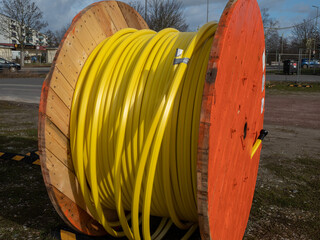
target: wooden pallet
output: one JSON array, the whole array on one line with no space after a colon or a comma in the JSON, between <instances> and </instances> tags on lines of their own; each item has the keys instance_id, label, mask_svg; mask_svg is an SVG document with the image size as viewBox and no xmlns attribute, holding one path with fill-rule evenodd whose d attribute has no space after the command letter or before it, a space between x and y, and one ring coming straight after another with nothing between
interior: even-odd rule
<instances>
[{"instance_id":1,"label":"wooden pallet","mask_svg":"<svg viewBox=\"0 0 320 240\"><path fill-rule=\"evenodd\" d=\"M230 0L223 13L212 45L203 95L198 147L197 174L199 223L202 239L238 239L242 238L248 219L254 191L260 153L260 148L252 159L250 157L251 149L262 128L264 111L264 95L263 78L265 74L264 60L264 32L259 8L256 0ZM99 236L107 234L102 226L93 218L85 205L73 167L70 154L69 131L70 111L74 90L78 77L87 58L94 48L105 38L111 36L121 29L130 27L138 29L148 29L147 24L137 12L125 3L114 1L103 1L90 5L77 15L65 35L60 45L50 71L43 85L39 113L39 146L42 172L49 196L57 212L68 225L77 231L89 235ZM105 210L109 219L116 219L116 213L111 210Z\"/></svg>"}]
</instances>

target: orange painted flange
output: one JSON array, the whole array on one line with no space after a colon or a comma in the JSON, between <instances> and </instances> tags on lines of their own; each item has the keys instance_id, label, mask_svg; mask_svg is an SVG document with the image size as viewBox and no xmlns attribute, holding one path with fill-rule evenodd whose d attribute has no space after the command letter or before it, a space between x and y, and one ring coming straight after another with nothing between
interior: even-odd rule
<instances>
[{"instance_id":1,"label":"orange painted flange","mask_svg":"<svg viewBox=\"0 0 320 240\"><path fill-rule=\"evenodd\" d=\"M264 79L265 75L264 58L265 47L263 26L259 7L256 0L230 0L221 17L211 50L203 96L198 147L197 174L198 186L197 200L198 204L199 223L202 239L242 239L248 220L254 192L258 168L261 146L251 160L251 150L263 126L264 108Z\"/></svg>"}]
</instances>

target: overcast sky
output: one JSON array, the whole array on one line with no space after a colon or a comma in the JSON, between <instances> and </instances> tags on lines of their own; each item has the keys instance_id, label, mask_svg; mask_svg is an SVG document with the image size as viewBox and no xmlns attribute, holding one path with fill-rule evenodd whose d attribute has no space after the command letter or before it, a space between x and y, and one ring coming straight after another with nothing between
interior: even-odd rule
<instances>
[{"instance_id":1,"label":"overcast sky","mask_svg":"<svg viewBox=\"0 0 320 240\"><path fill-rule=\"evenodd\" d=\"M313 8L312 5L320 6L320 0L258 0L260 8L269 8L269 12L272 17L279 21L281 27L285 27L293 25L305 19L316 16L316 8ZM88 5L97 1L91 0L33 0L38 3L39 8L43 11L45 18L49 22L49 27L53 30L57 30L70 23L73 17L80 11ZM207 0L182 0L184 9L185 16L189 25L189 30L194 31L196 30L198 26L202 26L206 21L206 14ZM223 10L228 0L209 0L209 20L214 20L218 21ZM290 35L290 30L286 30L284 35ZM131 0L121 0L124 2L128 2ZM141 0L144 4L144 0Z\"/></svg>"}]
</instances>

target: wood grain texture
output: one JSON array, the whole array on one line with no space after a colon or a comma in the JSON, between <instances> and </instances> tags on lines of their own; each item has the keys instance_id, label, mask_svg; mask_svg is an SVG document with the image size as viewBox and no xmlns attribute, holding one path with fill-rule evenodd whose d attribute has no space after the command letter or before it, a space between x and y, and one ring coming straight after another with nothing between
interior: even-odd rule
<instances>
[{"instance_id":1,"label":"wood grain texture","mask_svg":"<svg viewBox=\"0 0 320 240\"><path fill-rule=\"evenodd\" d=\"M262 77L265 73L262 58L264 51L264 32L259 8L256 0L230 0L221 17L211 50L206 79L203 95L198 147L197 174L197 181L198 191L197 196L200 231L202 239L242 239L247 224L253 197L261 147L251 160L250 156L252 147L263 126L263 110L261 114L261 103L265 93L262 87ZM245 134L245 125L247 126Z\"/></svg>"},{"instance_id":2,"label":"wood grain texture","mask_svg":"<svg viewBox=\"0 0 320 240\"><path fill-rule=\"evenodd\" d=\"M70 112L74 90L77 82L78 77L86 60L94 48L105 38L111 36L122 28L133 27L139 29L149 28L142 17L132 8L125 3L113 1L101 1L93 4L84 9L74 18L70 27L63 38L56 55L49 73L43 84L39 109L38 138L42 172L45 184L47 188L48 194L57 212L66 223L75 230L88 235L100 236L106 234L105 230L97 221L93 219L86 207L74 172L71 156L69 138L69 132ZM106 209L107 218L111 220L115 220L116 212Z\"/></svg>"}]
</instances>

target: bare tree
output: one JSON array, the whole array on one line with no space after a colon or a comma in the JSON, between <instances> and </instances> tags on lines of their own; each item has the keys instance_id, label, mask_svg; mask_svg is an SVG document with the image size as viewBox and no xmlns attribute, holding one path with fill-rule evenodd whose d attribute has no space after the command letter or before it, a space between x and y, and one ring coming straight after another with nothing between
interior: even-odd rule
<instances>
[{"instance_id":1,"label":"bare tree","mask_svg":"<svg viewBox=\"0 0 320 240\"><path fill-rule=\"evenodd\" d=\"M304 19L302 23L295 26L292 31L292 45L296 47L297 48L304 48L308 51L309 51L314 48L315 43L318 42L319 38L319 34L318 30L313 21Z\"/></svg>"},{"instance_id":2,"label":"bare tree","mask_svg":"<svg viewBox=\"0 0 320 240\"><path fill-rule=\"evenodd\" d=\"M270 17L269 10L268 8L263 8L262 10L261 8L261 13L264 27L265 39L266 47L267 51L271 52L275 52L278 50L279 50L280 37L278 32L275 28L279 27L279 22L276 20Z\"/></svg>"},{"instance_id":3,"label":"bare tree","mask_svg":"<svg viewBox=\"0 0 320 240\"><path fill-rule=\"evenodd\" d=\"M65 25L67 26L64 26L60 29L55 31L47 30L45 34L46 34L47 38L48 46L52 47L56 47L59 46L60 43L65 34L69 27L69 25Z\"/></svg>"},{"instance_id":4,"label":"bare tree","mask_svg":"<svg viewBox=\"0 0 320 240\"><path fill-rule=\"evenodd\" d=\"M2 14L7 17L2 16L0 27L0 32L5 36L11 39L12 38L19 42L21 46L20 57L21 66L25 65L24 64L24 46L26 42L26 37L31 34L32 34L32 30L40 31L43 28L47 26L47 22L43 21L43 16L42 12L38 7L34 1L30 0L2 0L0 10Z\"/></svg>"},{"instance_id":5,"label":"bare tree","mask_svg":"<svg viewBox=\"0 0 320 240\"><path fill-rule=\"evenodd\" d=\"M151 0L148 4L148 12L146 21L150 29L157 31L170 27L178 29L180 31L185 31L188 29L188 25L186 23L183 13L182 2L179 0ZM145 9L140 2L135 1L130 3L143 17L145 14Z\"/></svg>"}]
</instances>

